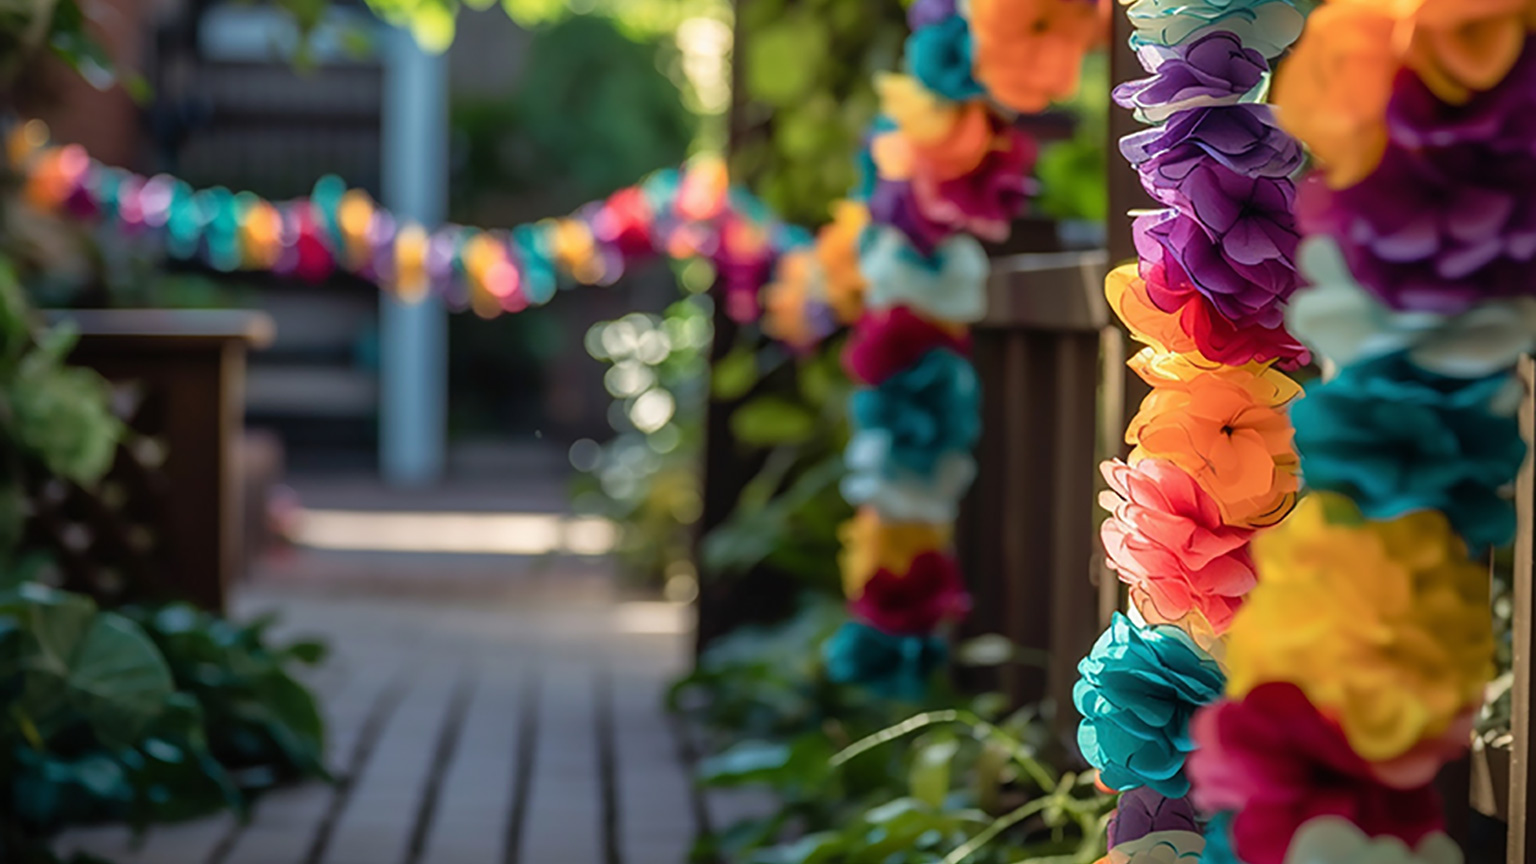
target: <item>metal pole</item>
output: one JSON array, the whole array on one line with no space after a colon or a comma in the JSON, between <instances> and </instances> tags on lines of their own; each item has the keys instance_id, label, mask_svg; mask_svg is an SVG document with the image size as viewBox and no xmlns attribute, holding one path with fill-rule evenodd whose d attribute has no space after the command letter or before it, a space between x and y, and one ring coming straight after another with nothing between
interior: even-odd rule
<instances>
[{"instance_id":1,"label":"metal pole","mask_svg":"<svg viewBox=\"0 0 1536 864\"><path fill-rule=\"evenodd\" d=\"M380 318L381 344L380 469L387 483L400 486L421 486L436 482L443 474L446 448L447 322L445 311L436 299L407 304L381 294ZM403 30L386 33L385 97L382 142L384 203L401 218L413 219L432 229L446 218L448 170L447 58L426 52Z\"/></svg>"}]
</instances>

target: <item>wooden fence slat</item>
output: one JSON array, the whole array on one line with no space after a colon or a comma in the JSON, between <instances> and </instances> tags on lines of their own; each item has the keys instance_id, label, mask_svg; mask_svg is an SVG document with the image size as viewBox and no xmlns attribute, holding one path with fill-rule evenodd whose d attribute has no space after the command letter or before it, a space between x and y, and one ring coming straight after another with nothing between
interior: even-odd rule
<instances>
[{"instance_id":1,"label":"wooden fence slat","mask_svg":"<svg viewBox=\"0 0 1536 864\"><path fill-rule=\"evenodd\" d=\"M1528 834L1535 803L1529 789L1533 757L1531 736L1533 623L1536 610L1536 593L1533 589L1533 557L1536 553L1533 534L1533 519L1536 509L1536 470L1529 455L1517 480L1517 508L1518 522L1513 571L1513 750L1510 760L1508 860L1511 864L1536 864L1536 844ZM1536 363L1528 355L1520 362L1519 373L1526 391L1519 417L1522 436L1528 445L1536 438Z\"/></svg>"}]
</instances>

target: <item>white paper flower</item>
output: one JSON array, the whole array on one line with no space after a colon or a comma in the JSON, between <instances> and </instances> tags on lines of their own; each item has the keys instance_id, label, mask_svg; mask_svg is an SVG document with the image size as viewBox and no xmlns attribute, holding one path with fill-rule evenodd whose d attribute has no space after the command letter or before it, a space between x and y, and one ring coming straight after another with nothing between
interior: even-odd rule
<instances>
[{"instance_id":1,"label":"white paper flower","mask_svg":"<svg viewBox=\"0 0 1536 864\"><path fill-rule=\"evenodd\" d=\"M1404 351L1413 364L1426 371L1455 378L1482 378L1511 368L1521 355L1536 347L1536 297L1492 297L1463 313L1451 316L1430 312L1398 311L1381 303L1354 279L1334 238L1320 235L1305 238L1298 253L1299 267L1312 288L1297 293L1286 314L1290 332L1339 367Z\"/></svg>"},{"instance_id":2,"label":"white paper flower","mask_svg":"<svg viewBox=\"0 0 1536 864\"><path fill-rule=\"evenodd\" d=\"M1149 834L1130 842L1121 844L1110 851L1105 861L1109 864L1199 864L1205 845L1205 839L1201 834L1187 831L1162 831Z\"/></svg>"},{"instance_id":3,"label":"white paper flower","mask_svg":"<svg viewBox=\"0 0 1536 864\"><path fill-rule=\"evenodd\" d=\"M867 283L866 304L870 309L906 305L932 318L945 321L973 323L982 319L986 310L986 286L990 265L985 250L973 236L958 235L941 243L930 258L923 258L900 231L886 226L876 226L860 253L860 267Z\"/></svg>"},{"instance_id":4,"label":"white paper flower","mask_svg":"<svg viewBox=\"0 0 1536 864\"><path fill-rule=\"evenodd\" d=\"M1119 0L1128 7L1127 14L1136 30L1132 37L1132 44L1137 47L1148 44L1169 46L1184 43L1212 31L1221 30L1233 32L1245 46L1258 51L1268 58L1277 57L1300 37L1306 17L1293 6L1291 0Z\"/></svg>"},{"instance_id":5,"label":"white paper flower","mask_svg":"<svg viewBox=\"0 0 1536 864\"><path fill-rule=\"evenodd\" d=\"M958 503L974 480L976 469L975 459L967 453L949 453L940 458L934 471L929 477L891 468L888 436L876 431L855 433L846 450L845 459L849 472L842 482L843 497L852 505L871 505L887 522L919 522L935 524L951 522L957 518Z\"/></svg>"},{"instance_id":6,"label":"white paper flower","mask_svg":"<svg viewBox=\"0 0 1536 864\"><path fill-rule=\"evenodd\" d=\"M1348 820L1337 817L1319 817L1308 822L1296 833L1285 860L1285 864L1463 864L1463 856L1455 842L1442 833L1436 832L1424 838L1415 849L1411 849L1401 840L1394 837L1370 838Z\"/></svg>"}]
</instances>

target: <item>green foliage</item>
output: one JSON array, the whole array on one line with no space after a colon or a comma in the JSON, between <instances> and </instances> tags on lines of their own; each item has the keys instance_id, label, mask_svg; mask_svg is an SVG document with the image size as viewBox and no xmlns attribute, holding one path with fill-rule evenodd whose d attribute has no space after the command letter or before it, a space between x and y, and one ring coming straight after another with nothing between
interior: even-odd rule
<instances>
[{"instance_id":1,"label":"green foliage","mask_svg":"<svg viewBox=\"0 0 1536 864\"><path fill-rule=\"evenodd\" d=\"M1109 94L1109 65L1107 53L1097 52L1085 58L1081 88L1071 101L1062 106L1076 117L1078 123L1073 139L1050 144L1043 148L1035 169L1040 189L1035 205L1040 212L1057 219L1071 219L1103 222L1108 216L1107 157Z\"/></svg>"}]
</instances>

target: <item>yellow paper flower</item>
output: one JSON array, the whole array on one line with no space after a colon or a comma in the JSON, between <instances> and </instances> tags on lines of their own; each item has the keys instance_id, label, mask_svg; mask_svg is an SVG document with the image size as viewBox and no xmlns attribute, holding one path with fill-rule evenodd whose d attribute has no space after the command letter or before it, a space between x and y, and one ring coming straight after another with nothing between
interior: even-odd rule
<instances>
[{"instance_id":1,"label":"yellow paper flower","mask_svg":"<svg viewBox=\"0 0 1536 864\"><path fill-rule=\"evenodd\" d=\"M904 135L915 143L930 143L945 139L961 114L959 107L928 90L916 79L907 75L883 73L875 76L874 85L880 100L881 112L892 119Z\"/></svg>"},{"instance_id":2,"label":"yellow paper flower","mask_svg":"<svg viewBox=\"0 0 1536 864\"><path fill-rule=\"evenodd\" d=\"M1442 514L1428 510L1387 522L1366 522L1349 499L1323 492L1309 496L1282 526L1257 538L1253 548L1261 579L1228 633L1229 693L1240 697L1263 682L1290 682L1302 689L1316 706L1339 722L1354 750L1369 761L1382 762L1402 756L1423 740L1442 734L1470 706L1477 703L1492 672L1493 642L1489 613L1489 585L1485 568L1467 560L1466 550Z\"/></svg>"},{"instance_id":3,"label":"yellow paper flower","mask_svg":"<svg viewBox=\"0 0 1536 864\"><path fill-rule=\"evenodd\" d=\"M394 288L400 299L411 302L421 299L426 295L430 282L426 267L429 237L422 226L413 223L400 227L395 239L395 263Z\"/></svg>"},{"instance_id":4,"label":"yellow paper flower","mask_svg":"<svg viewBox=\"0 0 1536 864\"><path fill-rule=\"evenodd\" d=\"M372 255L372 240L369 236L375 213L374 203L367 193L359 189L349 189L339 202L337 210L337 221L343 240L348 268L357 269L364 265Z\"/></svg>"},{"instance_id":5,"label":"yellow paper flower","mask_svg":"<svg viewBox=\"0 0 1536 864\"><path fill-rule=\"evenodd\" d=\"M833 220L821 229L817 237L815 253L825 280L827 300L840 323L851 326L863 313L863 299L866 283L859 266L858 246L859 238L870 220L869 211L863 203L842 199L832 206Z\"/></svg>"},{"instance_id":6,"label":"yellow paper flower","mask_svg":"<svg viewBox=\"0 0 1536 864\"><path fill-rule=\"evenodd\" d=\"M843 548L840 559L846 596L853 600L862 595L865 583L883 568L895 573L908 573L914 558L925 552L945 549L951 544L952 530L948 525L923 523L889 522L882 520L875 508L867 506L859 509L854 518L842 525L840 532Z\"/></svg>"}]
</instances>

